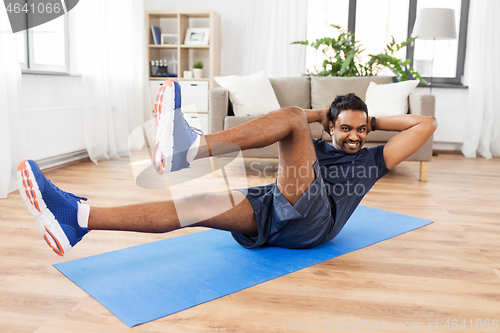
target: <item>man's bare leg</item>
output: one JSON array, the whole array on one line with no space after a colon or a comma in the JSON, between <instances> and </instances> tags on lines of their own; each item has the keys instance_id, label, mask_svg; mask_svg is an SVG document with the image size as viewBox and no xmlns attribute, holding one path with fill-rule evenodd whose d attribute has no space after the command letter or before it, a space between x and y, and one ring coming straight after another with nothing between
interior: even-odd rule
<instances>
[{"instance_id":1,"label":"man's bare leg","mask_svg":"<svg viewBox=\"0 0 500 333\"><path fill-rule=\"evenodd\" d=\"M295 107L290 107L275 111L233 128L213 134L206 135L201 138L200 147L196 159L226 153L236 145L242 150L263 147L277 142L278 146L280 173L277 177L277 185L281 192L290 203L295 204L300 197L314 180L315 176L312 166L317 159L310 135L307 116L302 109ZM214 142L219 143L229 142L233 145L213 145Z\"/></svg>"},{"instance_id":2,"label":"man's bare leg","mask_svg":"<svg viewBox=\"0 0 500 333\"><path fill-rule=\"evenodd\" d=\"M186 197L175 201L168 201L109 208L91 208L88 225L90 230L114 230L159 233L167 232L181 228L177 213L175 208L193 212L191 217L193 222L190 226L204 226L223 230L239 232L253 236L257 235L257 224L252 206L243 193L235 190L232 194L236 202L240 202L234 208L214 217L205 220L198 213L215 206L227 199L227 192L211 193Z\"/></svg>"},{"instance_id":3,"label":"man's bare leg","mask_svg":"<svg viewBox=\"0 0 500 333\"><path fill-rule=\"evenodd\" d=\"M201 158L226 153L236 145L242 149L260 148L278 141L280 173L277 178L277 186L285 197L291 204L295 204L315 178L312 166L315 161L316 157L309 130L307 117L301 108L286 108L268 114L234 128L217 133L203 136L199 151L196 158ZM90 230L121 230L145 232L164 232L174 230L181 227L179 223L173 201L137 205L125 207L103 208L91 208L88 226ZM176 200L176 205L180 204L195 208L190 210L192 214L193 225L210 227L224 230L241 232L250 235L257 235L257 226L255 216L250 203L239 191L233 191L235 202L240 202L237 206L219 215L204 221L197 220L196 211L212 205L216 205L226 199L227 193L215 194L210 193L205 195L188 197L181 200ZM210 150L210 144L215 142L222 143L229 143L232 145L213 145ZM299 175L298 170L307 170Z\"/></svg>"}]
</instances>

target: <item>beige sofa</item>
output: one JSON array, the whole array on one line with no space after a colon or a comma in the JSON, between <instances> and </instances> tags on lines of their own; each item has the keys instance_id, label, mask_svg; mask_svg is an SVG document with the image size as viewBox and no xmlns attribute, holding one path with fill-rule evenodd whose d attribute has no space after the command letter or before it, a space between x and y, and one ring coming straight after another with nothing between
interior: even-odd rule
<instances>
[{"instance_id":1,"label":"beige sofa","mask_svg":"<svg viewBox=\"0 0 500 333\"><path fill-rule=\"evenodd\" d=\"M378 84L385 84L393 82L391 77L328 77L304 76L302 77L278 78L270 79L274 91L281 107L296 106L306 109L317 109L329 107L336 95L341 95L353 92L364 100L366 91L371 80ZM256 118L256 116L235 117L233 113L228 91L219 87L209 91L209 132L213 133L234 127L249 120ZM409 113L427 116L435 116L435 99L433 95L412 93L409 97ZM410 156L407 161L420 161L420 171L419 178L422 182L427 180L428 163L432 157L432 136L417 152ZM243 157L274 158L278 157L276 144L262 148L243 151ZM372 146L385 143L397 132L375 131L368 134L365 146ZM319 123L311 123L310 128L312 137L328 141L332 140L322 129Z\"/></svg>"}]
</instances>

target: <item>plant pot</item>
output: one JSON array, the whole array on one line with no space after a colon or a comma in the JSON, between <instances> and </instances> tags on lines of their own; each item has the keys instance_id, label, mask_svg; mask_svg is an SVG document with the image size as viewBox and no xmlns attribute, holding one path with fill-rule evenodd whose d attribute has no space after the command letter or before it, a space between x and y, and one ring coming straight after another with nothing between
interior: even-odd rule
<instances>
[{"instance_id":1,"label":"plant pot","mask_svg":"<svg viewBox=\"0 0 500 333\"><path fill-rule=\"evenodd\" d=\"M203 76L203 69L198 68L194 68L193 71L193 75L195 79L201 79Z\"/></svg>"}]
</instances>

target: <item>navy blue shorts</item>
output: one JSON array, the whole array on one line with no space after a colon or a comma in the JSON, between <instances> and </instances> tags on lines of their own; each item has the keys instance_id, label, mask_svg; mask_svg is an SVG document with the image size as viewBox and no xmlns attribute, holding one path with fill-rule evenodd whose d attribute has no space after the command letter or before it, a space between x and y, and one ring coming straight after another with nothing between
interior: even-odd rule
<instances>
[{"instance_id":1,"label":"navy blue shorts","mask_svg":"<svg viewBox=\"0 0 500 333\"><path fill-rule=\"evenodd\" d=\"M254 187L240 191L245 193L253 208L258 223L258 236L253 237L240 233L232 232L233 238L241 245L247 248L255 248L263 245L276 246L287 248L311 248L329 240L328 236L333 228L335 220L332 216L331 206L319 168L319 164L317 160L313 166L316 178L299 200L292 206L279 190L275 183L269 185Z\"/></svg>"}]
</instances>

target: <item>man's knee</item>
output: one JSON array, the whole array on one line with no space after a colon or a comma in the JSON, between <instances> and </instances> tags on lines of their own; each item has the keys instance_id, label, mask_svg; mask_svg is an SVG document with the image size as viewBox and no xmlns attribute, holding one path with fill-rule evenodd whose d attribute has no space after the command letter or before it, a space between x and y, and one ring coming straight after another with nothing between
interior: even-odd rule
<instances>
[{"instance_id":1,"label":"man's knee","mask_svg":"<svg viewBox=\"0 0 500 333\"><path fill-rule=\"evenodd\" d=\"M287 113L287 120L291 122L295 125L300 128L304 128L308 123L307 122L307 117L304 110L302 108L298 107L287 107L282 109Z\"/></svg>"},{"instance_id":2,"label":"man's knee","mask_svg":"<svg viewBox=\"0 0 500 333\"><path fill-rule=\"evenodd\" d=\"M204 225L203 222L213 218L230 210L234 207L231 198L228 192L219 192L215 193L202 193L173 200L180 226L182 227Z\"/></svg>"}]
</instances>

